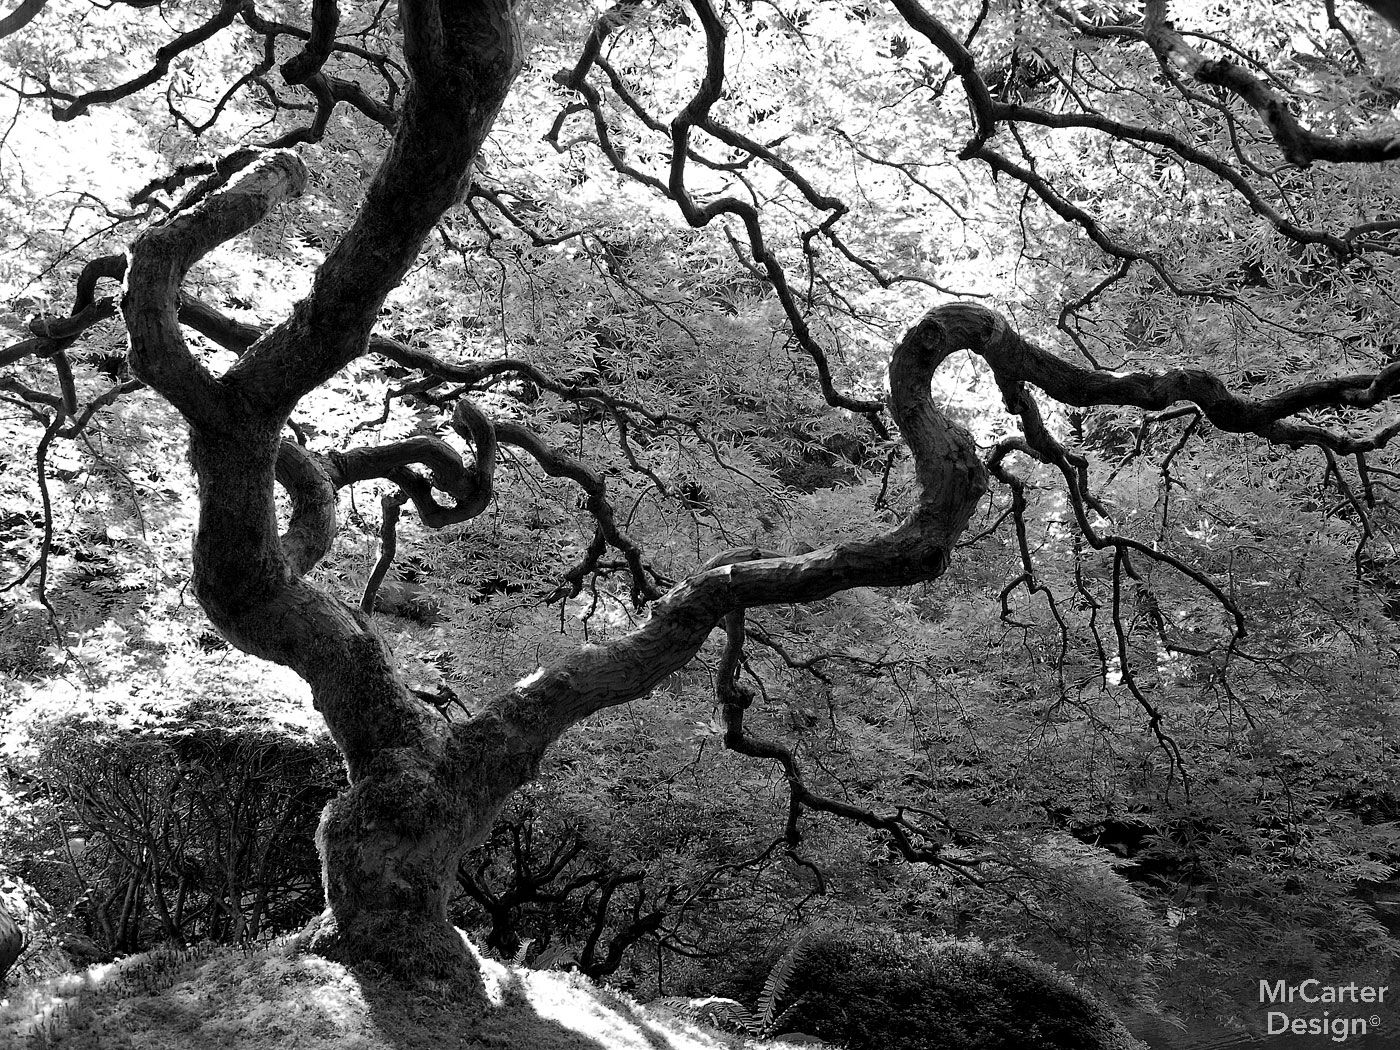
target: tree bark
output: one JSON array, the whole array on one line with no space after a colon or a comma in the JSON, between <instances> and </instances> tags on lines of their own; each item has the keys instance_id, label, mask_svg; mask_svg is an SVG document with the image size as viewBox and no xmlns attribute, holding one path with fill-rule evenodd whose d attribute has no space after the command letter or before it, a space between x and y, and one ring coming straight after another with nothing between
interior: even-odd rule
<instances>
[{"instance_id":1,"label":"tree bark","mask_svg":"<svg viewBox=\"0 0 1400 1050\"><path fill-rule=\"evenodd\" d=\"M404 446L377 457L318 457L282 443L283 424L299 399L364 351L383 300L402 278L434 224L458 198L520 62L518 30L508 0L445 5L435 0L400 0L411 84L392 144L352 224L321 265L310 292L285 321L255 340L226 373L216 378L189 352L180 330L180 284L189 267L216 245L242 233L306 184L305 169L292 153L270 153L222 189L143 234L132 247L123 302L133 371L179 409L191 426L190 458L199 482L199 519L193 558L195 594L217 629L241 650L292 668L309 683L314 703L345 759L350 786L326 808L318 833L327 908L306 934L311 949L347 963L374 963L407 981L446 980L480 990L474 959L446 917L461 855L485 836L505 799L535 775L543 754L570 726L600 709L637 699L691 659L725 616L748 607L814 601L854 587L905 585L937 578L986 489L987 475L971 436L931 401L930 378L949 353L969 348L990 360L1025 420L1038 418L1018 383L1028 377L1055 394L1097 390L1066 364L1019 339L995 314L958 304L931 310L893 350L888 407L914 458L918 497L911 515L893 532L788 558L751 548L726 552L656 602L642 627L528 675L465 723L449 723L407 689L381 636L365 614L305 580L334 537L336 487L374 462L401 468ZM497 439L522 446L552 472L578 472L504 425L498 428L466 406L457 421L472 437L477 462L458 471L455 453L436 471L465 518L484 510ZM1195 378L1178 374L1166 387L1115 377L1114 393L1166 398ZM293 514L286 536L278 533L274 487L280 482L292 494Z\"/></svg>"},{"instance_id":2,"label":"tree bark","mask_svg":"<svg viewBox=\"0 0 1400 1050\"><path fill-rule=\"evenodd\" d=\"M437 220L464 193L472 165L522 61L519 28L509 0L448 4L433 0L400 0L400 14L411 81L390 147L353 221L318 271L310 294L217 379L190 353L179 327L180 284L187 270L213 247L245 231L306 184L305 168L292 153L271 153L194 207L174 214L132 244L123 303L133 371L182 412L190 427L190 458L199 483L199 519L193 559L195 594L216 628L241 650L289 666L309 682L315 704L345 758L350 788L327 808L318 833L328 910L308 931L311 948L346 962L375 962L403 978L478 982L472 957L445 917L460 853L490 826L501 793L483 790L472 754L486 745L452 741L440 717L408 692L383 641L366 616L304 580L334 535L334 484L312 457L283 454L280 434L297 400L365 350L385 296L399 283ZM282 482L293 495L294 517L286 537L278 535L275 497L280 462Z\"/></svg>"},{"instance_id":3,"label":"tree bark","mask_svg":"<svg viewBox=\"0 0 1400 1050\"><path fill-rule=\"evenodd\" d=\"M273 154L205 202L143 235L132 248L123 307L132 341L131 367L184 413L191 426L190 457L199 481L200 514L194 549L194 592L217 628L240 649L290 667L303 677L346 762L350 787L327 808L318 832L328 909L307 931L311 949L349 963L371 962L408 981L448 981L480 991L473 957L446 917L461 855L485 837L506 798L534 776L545 752L570 726L601 709L635 700L691 660L723 618L748 607L811 602L854 587L906 585L938 578L987 487L987 474L972 438L932 401L930 378L951 352L968 349L988 360L1035 453L1055 462L1064 456L1042 423L1028 383L1069 405L1114 403L1156 408L1191 399L1215 425L1284 442L1323 442L1310 427L1283 421L1303 409L1329 403L1365 408L1400 388L1400 368L1309 383L1261 400L1238 398L1207 372L1101 373L1075 366L1022 339L997 315L977 305L954 304L930 310L893 349L888 407L914 459L917 499L909 516L892 532L787 558L752 548L725 552L653 604L647 623L602 645L589 646L527 676L465 723L449 723L407 689L382 638L366 614L304 580L334 537L336 486L378 462L391 473L424 450L402 444L378 456L317 457L280 440L286 414L300 396L368 344L368 329L387 289L377 271L341 270L334 312L349 328L320 321L315 291L287 323L265 334L229 373L216 379L190 354L179 331L179 284L186 270L210 247L248 228L305 181L299 162L289 154ZM479 514L499 440L532 449L522 435L467 408L458 412L478 454L470 469L452 455L435 472ZM359 234L402 267L422 239L399 238L402 226ZM274 495L278 480L292 495L293 514L286 536L279 536ZM485 132L480 129L453 144L459 180ZM430 197L416 225L451 201ZM363 277L364 300L344 290ZM436 179L446 162L419 165ZM540 447L530 453L563 471Z\"/></svg>"},{"instance_id":4,"label":"tree bark","mask_svg":"<svg viewBox=\"0 0 1400 1050\"><path fill-rule=\"evenodd\" d=\"M0 987L4 986L8 973L23 953L26 946L24 932L12 918L2 905L0 905Z\"/></svg>"}]
</instances>

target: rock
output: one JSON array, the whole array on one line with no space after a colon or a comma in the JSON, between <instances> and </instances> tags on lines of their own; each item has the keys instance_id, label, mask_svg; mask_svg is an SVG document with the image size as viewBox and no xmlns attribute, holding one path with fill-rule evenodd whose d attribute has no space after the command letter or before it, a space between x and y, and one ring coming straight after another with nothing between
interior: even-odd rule
<instances>
[{"instance_id":1,"label":"rock","mask_svg":"<svg viewBox=\"0 0 1400 1050\"><path fill-rule=\"evenodd\" d=\"M64 955L71 961L74 967L80 969L101 962L107 961L111 958L102 948L89 938L81 934L73 933L62 937L59 946Z\"/></svg>"}]
</instances>

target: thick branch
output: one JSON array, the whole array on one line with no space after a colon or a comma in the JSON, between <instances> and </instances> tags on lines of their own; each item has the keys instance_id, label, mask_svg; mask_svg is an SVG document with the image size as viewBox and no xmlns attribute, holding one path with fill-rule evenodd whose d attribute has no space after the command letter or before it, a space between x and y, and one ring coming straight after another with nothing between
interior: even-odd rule
<instances>
[{"instance_id":1,"label":"thick branch","mask_svg":"<svg viewBox=\"0 0 1400 1050\"><path fill-rule=\"evenodd\" d=\"M1303 168L1318 160L1346 163L1379 163L1400 157L1400 141L1392 136L1340 139L1318 134L1304 127L1294 114L1288 100L1261 79L1228 58L1210 60L1190 45L1176 29L1168 17L1166 0L1149 0L1145 5L1144 39L1162 61L1176 66L1202 84L1225 89L1237 96L1255 110L1268 129L1286 160ZM1378 3L1368 4L1388 19L1396 15L1395 5Z\"/></svg>"},{"instance_id":2,"label":"thick branch","mask_svg":"<svg viewBox=\"0 0 1400 1050\"><path fill-rule=\"evenodd\" d=\"M222 412L225 399L224 390L190 352L179 327L180 284L189 268L216 246L253 227L283 200L300 194L306 183L306 168L294 154L274 152L188 212L178 213L140 236L131 248L123 310L130 338L129 360L133 372L164 396L192 422L210 423Z\"/></svg>"},{"instance_id":3,"label":"thick branch","mask_svg":"<svg viewBox=\"0 0 1400 1050\"><path fill-rule=\"evenodd\" d=\"M729 612L749 606L811 602L859 586L898 586L936 578L946 569L951 549L986 489L986 473L971 436L933 404L928 388L933 371L956 348L981 347L987 333L970 315L945 309L932 311L896 348L890 367L891 410L917 462L918 500L912 514L894 532L869 540L843 544L795 557L772 557L754 548L731 551L717 559L727 563L692 576L654 605L650 620L639 630L601 646L587 648L528 678L488 708L483 717L502 718L519 738L517 750L544 749L564 728L595 710L633 700L690 660L719 621Z\"/></svg>"},{"instance_id":4,"label":"thick branch","mask_svg":"<svg viewBox=\"0 0 1400 1050\"><path fill-rule=\"evenodd\" d=\"M0 368L29 356L53 357L71 345L83 331L116 314L116 300L110 297L97 299L95 294L97 282L104 278L120 281L126 273L126 256L114 254L93 259L84 265L76 283L74 303L68 318L44 316L35 319L28 325L33 337L0 350Z\"/></svg>"},{"instance_id":5,"label":"thick branch","mask_svg":"<svg viewBox=\"0 0 1400 1050\"><path fill-rule=\"evenodd\" d=\"M1045 445L1044 427L1026 386L1032 382L1065 405L1123 404L1157 411L1182 401L1194 402L1218 428L1286 442L1313 439L1310 429L1281 422L1287 414L1322 405L1371 406L1400 387L1400 364L1375 375L1345 377L1305 384L1272 397L1253 399L1232 394L1217 377L1198 369L1159 373L1104 373L1072 364L1020 337L996 313L969 303L932 309L897 346L890 365L890 406L914 457L918 494L914 511L895 531L876 538L825 548L797 557L775 557L758 549L731 550L714 561L724 563L691 576L654 605L650 620L638 630L600 646L589 647L525 679L488 709L484 717L500 718L513 727L523 750L545 747L562 729L592 712L638 698L690 660L722 618L745 607L811 602L854 587L904 585L934 579L945 570L951 551L986 488L986 473L969 435L934 404L928 390L933 370L953 351L968 348L988 361L1011 406L1033 432L1031 445Z\"/></svg>"},{"instance_id":6,"label":"thick branch","mask_svg":"<svg viewBox=\"0 0 1400 1050\"><path fill-rule=\"evenodd\" d=\"M304 576L329 552L337 530L335 487L315 457L295 442L283 441L276 462L276 479L288 494L292 503L292 512L288 527L281 540L282 548L292 575Z\"/></svg>"},{"instance_id":7,"label":"thick branch","mask_svg":"<svg viewBox=\"0 0 1400 1050\"><path fill-rule=\"evenodd\" d=\"M47 0L21 0L20 4L8 15L0 19L0 40L18 31L34 19L46 5Z\"/></svg>"},{"instance_id":8,"label":"thick branch","mask_svg":"<svg viewBox=\"0 0 1400 1050\"><path fill-rule=\"evenodd\" d=\"M302 84L319 71L329 55L334 42L340 14L336 0L312 0L312 25L310 35L302 50L282 65L281 72L287 84Z\"/></svg>"},{"instance_id":9,"label":"thick branch","mask_svg":"<svg viewBox=\"0 0 1400 1050\"><path fill-rule=\"evenodd\" d=\"M384 478L395 482L410 497L424 523L433 529L468 521L483 512L490 502L497 459L497 435L490 421L465 399L461 399L454 413L453 425L458 434L471 442L476 452L474 463L467 465L453 447L437 438L421 436L385 445L331 454L328 458L332 481L336 488L372 478ZM434 488L453 497L455 506L445 508L431 495ZM431 471L432 483L407 468L412 464L421 464Z\"/></svg>"},{"instance_id":10,"label":"thick branch","mask_svg":"<svg viewBox=\"0 0 1400 1050\"><path fill-rule=\"evenodd\" d=\"M438 0L407 0L399 6L412 81L389 149L352 224L318 270L311 293L297 305L291 317L241 359L225 377L228 384L273 413L285 413L306 393L365 351L371 329L386 296L401 281L433 226L464 194L470 169L522 61L518 24L509 0L439 8Z\"/></svg>"}]
</instances>

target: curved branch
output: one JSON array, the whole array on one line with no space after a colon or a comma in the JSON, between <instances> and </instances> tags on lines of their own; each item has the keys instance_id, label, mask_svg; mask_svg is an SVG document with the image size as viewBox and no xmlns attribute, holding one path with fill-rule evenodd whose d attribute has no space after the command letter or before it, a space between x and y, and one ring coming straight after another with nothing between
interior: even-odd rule
<instances>
[{"instance_id":1,"label":"curved branch","mask_svg":"<svg viewBox=\"0 0 1400 1050\"><path fill-rule=\"evenodd\" d=\"M1174 370L1162 373L1103 373L1072 364L1022 338L993 312L975 304L954 304L930 310L896 346L890 365L890 407L914 459L918 493L914 510L896 530L876 538L828 547L799 556L777 557L753 547L727 552L653 604L651 619L639 629L609 642L583 650L533 674L488 707L482 716L502 720L518 738L511 755L540 753L566 727L593 712L640 697L694 656L716 625L737 610L755 606L811 602L855 587L904 585L936 579L946 568L953 548L986 489L987 473L970 436L933 403L928 387L935 368L954 351L967 348L983 357L991 366L1012 410L1020 415L1034 449L1055 461L1072 485L1076 514L1083 515L1077 466L1046 432L1025 384L1033 383L1067 405L1123 404L1154 410L1190 400L1220 429L1288 441L1311 435L1281 421L1285 415L1325 404L1365 407L1393 394L1400 385L1400 364L1375 375L1343 377L1304 384L1268 398L1254 399L1233 395L1217 377L1200 370ZM1173 564L1234 609L1214 582L1173 560ZM1093 536L1101 544L1153 554L1134 540Z\"/></svg>"},{"instance_id":2,"label":"curved branch","mask_svg":"<svg viewBox=\"0 0 1400 1050\"><path fill-rule=\"evenodd\" d=\"M476 458L469 466L447 442L425 435L385 445L332 453L324 459L328 483L334 489L373 477L393 481L413 503L425 525L435 529L468 521L482 513L492 499L499 444L517 448L529 455L549 476L571 479L585 491L586 508L598 523L595 538L582 565L566 573L565 594L578 594L584 576L610 544L625 557L632 579L632 598L637 607L661 595L649 581L640 550L617 523L614 510L608 500L605 480L586 464L550 446L540 436L521 424L506 422L494 423L463 398L455 406L453 428L475 448ZM453 497L454 506L442 506L433 495L434 488ZM414 464L429 468L431 482L409 468Z\"/></svg>"},{"instance_id":3,"label":"curved branch","mask_svg":"<svg viewBox=\"0 0 1400 1050\"><path fill-rule=\"evenodd\" d=\"M294 154L279 152L270 154L188 212L178 213L142 234L131 247L123 312L130 337L129 360L132 370L193 422L213 422L225 406L226 390L191 354L178 325L179 286L189 268L212 249L258 224L279 202L302 193L307 177L305 166Z\"/></svg>"},{"instance_id":4,"label":"curved branch","mask_svg":"<svg viewBox=\"0 0 1400 1050\"><path fill-rule=\"evenodd\" d=\"M0 351L0 367L11 364L30 356L50 357L58 353L89 328L100 322L116 315L117 305L115 297L105 297L92 303L84 309L66 318L56 319L40 318L31 324L30 329L35 334Z\"/></svg>"},{"instance_id":5,"label":"curved branch","mask_svg":"<svg viewBox=\"0 0 1400 1050\"><path fill-rule=\"evenodd\" d=\"M156 83L166 75L174 58L206 41L231 24L242 10L249 4L250 0L224 0L219 9L209 20L194 29L180 35L156 51L152 67L142 74L120 85L75 96L60 93L58 97L69 99L67 106L54 105L52 115L56 121L69 121L88 112L93 106L105 104L128 97Z\"/></svg>"},{"instance_id":6,"label":"curved branch","mask_svg":"<svg viewBox=\"0 0 1400 1050\"><path fill-rule=\"evenodd\" d=\"M539 754L563 729L594 711L638 698L690 660L722 617L741 607L811 602L851 588L866 586L898 586L937 578L947 567L952 547L970 519L987 486L987 474L969 432L949 419L932 401L929 382L936 367L954 350L971 347L982 351L987 332L970 315L946 308L931 311L896 347L890 366L890 409L915 459L918 496L914 510L896 530L870 540L851 542L792 557L772 557L755 547L730 551L716 559L725 563L688 578L653 606L650 620L638 630L605 644L584 649L549 668L542 668L488 707L481 717L502 719L518 740L503 752L518 762L520 752Z\"/></svg>"},{"instance_id":7,"label":"curved branch","mask_svg":"<svg viewBox=\"0 0 1400 1050\"><path fill-rule=\"evenodd\" d=\"M35 319L28 326L33 336L0 351L0 367L14 363L28 356L53 357L71 345L81 333L103 320L115 316L117 304L113 297L95 298L97 281L105 278L120 281L126 273L126 256L114 254L93 259L84 265L76 283L74 304L68 318L42 316Z\"/></svg>"},{"instance_id":8,"label":"curved branch","mask_svg":"<svg viewBox=\"0 0 1400 1050\"><path fill-rule=\"evenodd\" d=\"M399 9L411 81L392 143L352 223L317 271L310 294L295 307L291 316L238 361L224 376L227 386L276 415L290 411L298 399L366 350L371 330L386 296L403 278L425 239L444 212L463 197L471 167L524 57L516 13L509 0L494 0L440 11L437 0L404 0Z\"/></svg>"},{"instance_id":9,"label":"curved branch","mask_svg":"<svg viewBox=\"0 0 1400 1050\"><path fill-rule=\"evenodd\" d=\"M302 50L284 63L280 71L287 84L302 84L318 72L329 56L339 22L340 12L336 0L312 0L312 21L310 34Z\"/></svg>"},{"instance_id":10,"label":"curved branch","mask_svg":"<svg viewBox=\"0 0 1400 1050\"><path fill-rule=\"evenodd\" d=\"M333 453L327 457L332 484L337 488L359 481L377 478L392 480L408 495L426 526L436 529L470 520L483 512L491 500L497 459L497 435L491 421L464 398L457 403L453 420L454 430L473 445L477 456L471 465L466 465L454 448L438 438L421 436L385 445ZM454 507L440 505L432 494L434 488L453 496ZM408 468L412 463L426 466L432 474L432 483Z\"/></svg>"},{"instance_id":11,"label":"curved branch","mask_svg":"<svg viewBox=\"0 0 1400 1050\"><path fill-rule=\"evenodd\" d=\"M317 461L316 457L294 441L284 441L281 445L276 464L275 477L289 495L292 503L292 511L287 531L281 538L282 549L290 571L296 576L304 576L329 552L337 530L335 488L328 474Z\"/></svg>"}]
</instances>

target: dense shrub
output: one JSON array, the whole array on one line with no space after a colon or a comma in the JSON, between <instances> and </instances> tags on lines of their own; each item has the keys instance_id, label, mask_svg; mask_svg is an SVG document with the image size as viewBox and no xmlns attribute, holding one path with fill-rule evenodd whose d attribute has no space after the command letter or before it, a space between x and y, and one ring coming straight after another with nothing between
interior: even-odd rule
<instances>
[{"instance_id":1,"label":"dense shrub","mask_svg":"<svg viewBox=\"0 0 1400 1050\"><path fill-rule=\"evenodd\" d=\"M791 1018L791 1026L854 1050L1125 1050L1138 1045L1105 1009L1062 974L1033 959L964 942L937 942L910 936L821 934L810 938L786 989L789 999L802 998Z\"/></svg>"},{"instance_id":2,"label":"dense shrub","mask_svg":"<svg viewBox=\"0 0 1400 1050\"><path fill-rule=\"evenodd\" d=\"M342 781L339 758L327 741L229 715L226 711L188 707L177 717L135 727L73 715L33 726L23 773L52 810L53 823L66 837L30 878L42 881L49 897L65 907L70 920L108 955L139 950L157 942L246 941L302 923L321 907L319 867L312 838L322 809Z\"/></svg>"}]
</instances>

